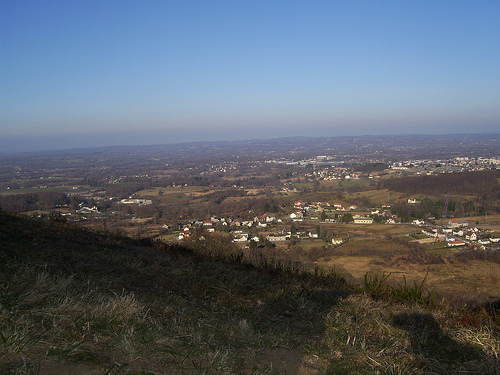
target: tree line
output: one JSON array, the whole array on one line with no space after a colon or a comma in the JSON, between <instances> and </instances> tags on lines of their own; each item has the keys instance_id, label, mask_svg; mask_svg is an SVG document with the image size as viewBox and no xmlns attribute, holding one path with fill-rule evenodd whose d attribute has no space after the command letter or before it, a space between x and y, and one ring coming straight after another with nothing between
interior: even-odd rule
<instances>
[{"instance_id":1,"label":"tree line","mask_svg":"<svg viewBox=\"0 0 500 375\"><path fill-rule=\"evenodd\" d=\"M379 188L386 188L393 191L397 191L409 195L436 195L457 194L486 196L497 199L500 199L500 185L498 180L500 176L500 171L493 170L489 171L465 172L413 177L407 177L390 179L380 182Z\"/></svg>"},{"instance_id":2,"label":"tree line","mask_svg":"<svg viewBox=\"0 0 500 375\"><path fill-rule=\"evenodd\" d=\"M12 212L24 212L36 210L44 210L52 208L56 206L62 206L70 203L69 197L65 194L61 192L41 192L37 193L17 194L0 196L0 209Z\"/></svg>"}]
</instances>

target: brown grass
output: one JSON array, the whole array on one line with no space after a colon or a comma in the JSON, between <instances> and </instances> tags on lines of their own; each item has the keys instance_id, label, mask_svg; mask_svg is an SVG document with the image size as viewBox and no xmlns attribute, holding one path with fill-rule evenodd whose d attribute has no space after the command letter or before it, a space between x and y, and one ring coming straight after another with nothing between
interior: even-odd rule
<instances>
[{"instance_id":1,"label":"brown grass","mask_svg":"<svg viewBox=\"0 0 500 375\"><path fill-rule=\"evenodd\" d=\"M466 264L462 263L451 263L429 265L421 264L409 264L405 262L398 262L398 257L392 257L388 260L370 256L332 256L318 261L318 265L328 267L336 266L344 270L360 283L366 273L379 274L386 272L391 274L390 282L400 282L404 276L409 280L421 280L426 279L426 284L429 289L457 304L473 301L477 304L490 302L500 299L500 264L484 261L471 261Z\"/></svg>"},{"instance_id":2,"label":"brown grass","mask_svg":"<svg viewBox=\"0 0 500 375\"><path fill-rule=\"evenodd\" d=\"M449 305L421 305L402 300L394 303L384 299L375 301L367 297L368 291L348 285L339 270L317 268L311 273L305 272L300 265L266 257L266 252L242 254L223 236L209 236L205 240L191 243L191 248L171 246L145 239L134 239L78 229L59 223L8 216L0 214L0 257L3 267L0 279L0 373L15 374L282 374L312 375L316 374L375 373L388 374L465 373L498 374L500 370L498 359L500 339L494 313L484 310L456 309ZM337 257L344 268L352 272L371 265L367 257ZM496 282L497 268L490 268L489 283Z\"/></svg>"}]
</instances>

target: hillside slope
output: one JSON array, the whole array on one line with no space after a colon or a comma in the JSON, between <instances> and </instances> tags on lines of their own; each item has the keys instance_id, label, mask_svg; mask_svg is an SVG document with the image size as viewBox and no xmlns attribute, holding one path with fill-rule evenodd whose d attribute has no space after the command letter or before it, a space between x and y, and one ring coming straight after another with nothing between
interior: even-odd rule
<instances>
[{"instance_id":1,"label":"hillside slope","mask_svg":"<svg viewBox=\"0 0 500 375\"><path fill-rule=\"evenodd\" d=\"M213 252L208 256L187 248L78 229L59 222L37 220L0 213L0 373L11 374L311 374L380 373L394 374L447 373L500 373L500 341L496 323L485 313L478 313L371 299L350 285L336 272L310 274L263 258L259 267L245 263L238 255Z\"/></svg>"}]
</instances>

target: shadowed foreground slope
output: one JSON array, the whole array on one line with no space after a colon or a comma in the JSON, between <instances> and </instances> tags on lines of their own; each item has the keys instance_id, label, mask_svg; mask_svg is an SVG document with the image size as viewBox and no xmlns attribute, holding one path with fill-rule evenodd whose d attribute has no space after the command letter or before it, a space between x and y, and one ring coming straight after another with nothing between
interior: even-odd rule
<instances>
[{"instance_id":1,"label":"shadowed foreground slope","mask_svg":"<svg viewBox=\"0 0 500 375\"><path fill-rule=\"evenodd\" d=\"M0 213L0 373L13 374L330 374L359 373L500 373L499 361L500 343L496 324L491 320L464 322L464 313L442 307L431 311L420 306L372 300L349 285L336 272L311 274L267 261L258 266L246 264L238 254L222 254L215 251L208 257L188 248L76 229L63 223L37 220Z\"/></svg>"}]
</instances>

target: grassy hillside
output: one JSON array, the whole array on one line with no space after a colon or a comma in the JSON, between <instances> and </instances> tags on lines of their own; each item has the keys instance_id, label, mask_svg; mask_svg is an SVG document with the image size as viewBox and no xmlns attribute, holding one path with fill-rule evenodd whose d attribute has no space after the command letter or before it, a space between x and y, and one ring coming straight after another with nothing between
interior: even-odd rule
<instances>
[{"instance_id":1,"label":"grassy hillside","mask_svg":"<svg viewBox=\"0 0 500 375\"><path fill-rule=\"evenodd\" d=\"M434 303L419 285L388 286L383 276L367 278L363 287L350 286L336 271L311 274L301 271L297 265L280 264L264 258L250 260L211 241L211 247L186 248L77 229L63 223L35 220L0 212L0 374L358 374L398 374L453 373L500 374L500 335L497 314L492 310L457 309Z\"/></svg>"}]
</instances>

